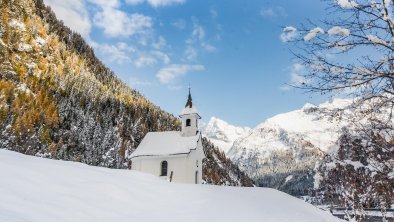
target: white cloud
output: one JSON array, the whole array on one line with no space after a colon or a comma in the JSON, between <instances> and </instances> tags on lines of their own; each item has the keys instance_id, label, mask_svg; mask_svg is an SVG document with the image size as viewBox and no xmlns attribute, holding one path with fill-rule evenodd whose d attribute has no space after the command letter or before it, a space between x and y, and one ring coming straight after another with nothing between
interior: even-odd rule
<instances>
[{"instance_id":1,"label":"white cloud","mask_svg":"<svg viewBox=\"0 0 394 222\"><path fill-rule=\"evenodd\" d=\"M152 47L156 49L160 49L164 47L165 45L166 47L166 41L164 37L160 36L159 35L159 39L158 41L153 43L152 46Z\"/></svg>"},{"instance_id":2,"label":"white cloud","mask_svg":"<svg viewBox=\"0 0 394 222\"><path fill-rule=\"evenodd\" d=\"M193 30L192 31L191 35L186 41L187 44L191 44L198 41L204 41L205 37L205 30L202 26L197 23L199 22L194 22Z\"/></svg>"},{"instance_id":3,"label":"white cloud","mask_svg":"<svg viewBox=\"0 0 394 222\"><path fill-rule=\"evenodd\" d=\"M140 4L144 2L144 0L126 0L126 3L132 5L136 5Z\"/></svg>"},{"instance_id":4,"label":"white cloud","mask_svg":"<svg viewBox=\"0 0 394 222\"><path fill-rule=\"evenodd\" d=\"M179 29L179 30L183 30L185 29L187 24L185 20L181 19L179 19L171 23L171 25Z\"/></svg>"},{"instance_id":5,"label":"white cloud","mask_svg":"<svg viewBox=\"0 0 394 222\"><path fill-rule=\"evenodd\" d=\"M159 80L161 83L166 84L170 83L177 78L181 76L185 75L190 72L201 71L205 70L205 67L202 65L197 65L179 64L171 64L159 70L156 76Z\"/></svg>"},{"instance_id":6,"label":"white cloud","mask_svg":"<svg viewBox=\"0 0 394 222\"><path fill-rule=\"evenodd\" d=\"M45 4L49 5L53 10L56 14L57 18L61 20L69 27L74 31L80 33L83 37L88 38L91 31L91 23L88 12L85 7L83 0L45 0Z\"/></svg>"},{"instance_id":7,"label":"white cloud","mask_svg":"<svg viewBox=\"0 0 394 222\"><path fill-rule=\"evenodd\" d=\"M210 9L211 18L214 19L218 16L218 12L214 9Z\"/></svg>"},{"instance_id":8,"label":"white cloud","mask_svg":"<svg viewBox=\"0 0 394 222\"><path fill-rule=\"evenodd\" d=\"M295 27L291 26L288 26L284 28L282 34L281 32L280 38L282 42L287 42L293 40L297 35L297 29Z\"/></svg>"},{"instance_id":9,"label":"white cloud","mask_svg":"<svg viewBox=\"0 0 394 222\"><path fill-rule=\"evenodd\" d=\"M304 66L302 64L296 63L292 65L291 74L291 83L297 86L297 85L301 85L309 82L303 75L304 71L305 73Z\"/></svg>"},{"instance_id":10,"label":"white cloud","mask_svg":"<svg viewBox=\"0 0 394 222\"><path fill-rule=\"evenodd\" d=\"M148 56L142 56L138 58L134 61L134 65L138 68L149 66L153 65L157 63L157 60L155 58Z\"/></svg>"},{"instance_id":11,"label":"white cloud","mask_svg":"<svg viewBox=\"0 0 394 222\"><path fill-rule=\"evenodd\" d=\"M203 42L202 41L201 46L205 51L210 53L218 51L217 50L217 48L210 44L205 42Z\"/></svg>"},{"instance_id":12,"label":"white cloud","mask_svg":"<svg viewBox=\"0 0 394 222\"><path fill-rule=\"evenodd\" d=\"M188 46L185 51L184 53L187 60L191 61L196 59L198 55L198 53L196 49L194 47Z\"/></svg>"},{"instance_id":13,"label":"white cloud","mask_svg":"<svg viewBox=\"0 0 394 222\"><path fill-rule=\"evenodd\" d=\"M126 0L126 3L131 5L135 5L140 4L146 2L151 6L155 8L161 7L174 5L178 4L182 4L186 1L184 0Z\"/></svg>"},{"instance_id":14,"label":"white cloud","mask_svg":"<svg viewBox=\"0 0 394 222\"><path fill-rule=\"evenodd\" d=\"M278 88L282 91L289 91L295 88L293 87L295 86L300 86L304 84L310 83L311 82L304 77L305 71L305 67L301 64L297 63L293 63L290 69L290 83L288 84L286 84Z\"/></svg>"},{"instance_id":15,"label":"white cloud","mask_svg":"<svg viewBox=\"0 0 394 222\"><path fill-rule=\"evenodd\" d=\"M127 43L120 42L114 45L104 44L100 44L92 41L91 43L92 47L105 56L105 59L112 63L122 64L125 62L131 61L131 54L135 52L136 50L135 48L126 44Z\"/></svg>"},{"instance_id":16,"label":"white cloud","mask_svg":"<svg viewBox=\"0 0 394 222\"><path fill-rule=\"evenodd\" d=\"M277 6L276 7L262 8L260 11L260 15L264 17L287 17L287 15L286 11L283 7Z\"/></svg>"},{"instance_id":17,"label":"white cloud","mask_svg":"<svg viewBox=\"0 0 394 222\"><path fill-rule=\"evenodd\" d=\"M148 3L153 7L160 7L173 5L177 4L181 4L185 2L185 0L147 0Z\"/></svg>"},{"instance_id":18,"label":"white cloud","mask_svg":"<svg viewBox=\"0 0 394 222\"><path fill-rule=\"evenodd\" d=\"M167 65L169 64L171 60L169 56L169 55L166 54L166 53L159 51L154 51L153 50L152 55L156 57L157 59L162 60L163 64Z\"/></svg>"},{"instance_id":19,"label":"white cloud","mask_svg":"<svg viewBox=\"0 0 394 222\"><path fill-rule=\"evenodd\" d=\"M204 40L205 36L205 31L203 27L197 24L196 24L193 30L192 34L192 38L197 39L201 41L202 40Z\"/></svg>"},{"instance_id":20,"label":"white cloud","mask_svg":"<svg viewBox=\"0 0 394 222\"><path fill-rule=\"evenodd\" d=\"M152 29L153 23L152 18L138 13L134 13L130 15L122 11L115 8L109 7L104 7L101 11L95 14L94 19L95 25L104 29L104 33L108 36L113 37L119 37L117 36L127 37L132 36L136 34L142 34L148 30Z\"/></svg>"},{"instance_id":21,"label":"white cloud","mask_svg":"<svg viewBox=\"0 0 394 222\"><path fill-rule=\"evenodd\" d=\"M201 49L206 52L211 53L216 52L217 48L211 44L206 40L206 32L203 26L201 26L196 18L193 18L193 28L192 32L190 36L186 41L187 47L185 51L184 52L185 55L187 60L194 60L197 58L199 49Z\"/></svg>"}]
</instances>

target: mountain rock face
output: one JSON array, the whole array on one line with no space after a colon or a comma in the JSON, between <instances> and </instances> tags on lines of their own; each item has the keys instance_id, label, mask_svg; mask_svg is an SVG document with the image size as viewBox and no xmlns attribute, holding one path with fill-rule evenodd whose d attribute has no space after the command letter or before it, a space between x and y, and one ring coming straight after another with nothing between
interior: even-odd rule
<instances>
[{"instance_id":1,"label":"mountain rock face","mask_svg":"<svg viewBox=\"0 0 394 222\"><path fill-rule=\"evenodd\" d=\"M206 137L221 150L226 154L233 145L234 141L241 137L245 136L249 133L251 129L247 127L240 127L234 126L218 118L212 117L207 124L202 127L202 131L204 136Z\"/></svg>"},{"instance_id":2,"label":"mountain rock face","mask_svg":"<svg viewBox=\"0 0 394 222\"><path fill-rule=\"evenodd\" d=\"M328 152L335 151L336 144L341 132L342 127L346 127L351 123L344 116L350 112L347 108L353 101L345 99L335 99L319 105L307 104L299 110L277 115L268 119L246 133L234 141L230 149L226 154L235 163L253 179L256 185L260 186L271 187L284 191L293 195L307 195L309 189L313 187L314 166L322 157L322 152ZM219 140L218 146L228 135L234 135L233 130L226 131L226 129L237 129L237 127L229 127L225 125L227 127L206 127L204 132L211 141ZM214 119L213 123L221 121Z\"/></svg>"},{"instance_id":3,"label":"mountain rock face","mask_svg":"<svg viewBox=\"0 0 394 222\"><path fill-rule=\"evenodd\" d=\"M81 162L92 165L114 168L127 168L129 164L129 156L136 148L147 132L157 131L180 130L180 124L178 119L150 102L138 92L130 88L122 81L97 58L92 49L79 34L74 33L60 22L50 8L45 6L41 0L2 0L0 6L0 148L6 148L27 154L56 159L61 159ZM219 159L206 160L212 166L211 171L216 171L219 176L223 170L232 171ZM207 181L221 181L217 184L243 185L236 176L229 182L224 177L219 180L213 180L205 175ZM237 170L230 175L238 175ZM219 155L219 151L210 151Z\"/></svg>"}]
</instances>

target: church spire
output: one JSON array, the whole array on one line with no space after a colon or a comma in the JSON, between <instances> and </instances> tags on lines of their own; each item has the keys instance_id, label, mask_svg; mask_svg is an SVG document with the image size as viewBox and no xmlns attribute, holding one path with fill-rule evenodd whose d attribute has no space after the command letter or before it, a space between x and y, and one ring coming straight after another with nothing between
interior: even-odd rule
<instances>
[{"instance_id":1,"label":"church spire","mask_svg":"<svg viewBox=\"0 0 394 222\"><path fill-rule=\"evenodd\" d=\"M185 108L190 107L188 108L192 108L192 99L190 89L191 89L189 85L189 93L187 103L186 102Z\"/></svg>"}]
</instances>

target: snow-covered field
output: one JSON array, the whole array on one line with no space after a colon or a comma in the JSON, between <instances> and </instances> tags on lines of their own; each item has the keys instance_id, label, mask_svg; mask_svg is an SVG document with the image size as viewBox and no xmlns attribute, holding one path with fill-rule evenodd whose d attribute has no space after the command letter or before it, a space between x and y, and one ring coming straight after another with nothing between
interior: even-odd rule
<instances>
[{"instance_id":1,"label":"snow-covered field","mask_svg":"<svg viewBox=\"0 0 394 222\"><path fill-rule=\"evenodd\" d=\"M258 188L241 188L204 185L196 185L176 184L163 181L153 176L133 171L123 170L116 170L85 165L80 163L60 161L38 158L0 149L0 221L9 222L41 222L52 221L61 222L140 221L218 221L275 221L279 222L292 221L313 222L338 221L340 220L300 200L278 191L272 189Z\"/></svg>"}]
</instances>

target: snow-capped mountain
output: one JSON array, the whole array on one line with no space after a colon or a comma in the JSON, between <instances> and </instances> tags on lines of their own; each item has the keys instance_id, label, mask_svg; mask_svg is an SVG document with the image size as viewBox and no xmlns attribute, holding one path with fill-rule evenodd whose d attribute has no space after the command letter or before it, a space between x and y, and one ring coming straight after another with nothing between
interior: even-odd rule
<instances>
[{"instance_id":1,"label":"snow-capped mountain","mask_svg":"<svg viewBox=\"0 0 394 222\"><path fill-rule=\"evenodd\" d=\"M206 137L217 146L226 154L232 146L235 140L239 138L247 136L251 129L247 127L238 127L230 124L222 120L213 116L207 124L202 126L202 131L204 136Z\"/></svg>"},{"instance_id":2,"label":"snow-capped mountain","mask_svg":"<svg viewBox=\"0 0 394 222\"><path fill-rule=\"evenodd\" d=\"M268 119L253 129L245 136L238 138L234 143L227 155L254 179L258 184L277 188L293 181L307 181L308 185L302 185L299 189L300 191L311 184L310 176L314 166L321 156L321 151L329 152L335 148L336 142L340 135L341 128L350 124L350 121L344 118L345 114L351 111L344 111L344 109L352 104L352 100L344 99L335 99L317 106L307 103L300 109L286 113L280 114ZM266 176L270 176L280 177L280 179L267 180ZM289 192L295 194L299 190ZM298 173L291 178L289 175L295 174Z\"/></svg>"},{"instance_id":3,"label":"snow-capped mountain","mask_svg":"<svg viewBox=\"0 0 394 222\"><path fill-rule=\"evenodd\" d=\"M317 147L326 152L330 151L338 138L340 129L348 124L347 120L342 119L340 114L343 108L351 105L352 101L345 99L335 99L317 106L309 103L305 104L301 109L277 115L268 119L256 127L246 136L238 139L233 145L231 151L227 154L233 158L240 148L257 149L264 153L268 153L275 150L291 150L300 141L309 142L312 146ZM334 114L331 112L336 110L339 111Z\"/></svg>"}]
</instances>

